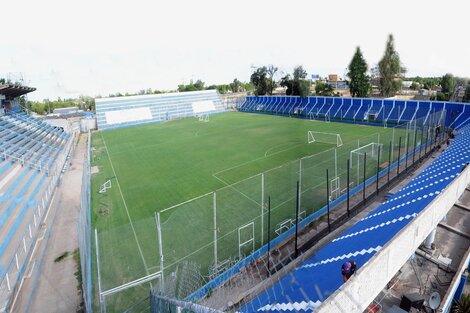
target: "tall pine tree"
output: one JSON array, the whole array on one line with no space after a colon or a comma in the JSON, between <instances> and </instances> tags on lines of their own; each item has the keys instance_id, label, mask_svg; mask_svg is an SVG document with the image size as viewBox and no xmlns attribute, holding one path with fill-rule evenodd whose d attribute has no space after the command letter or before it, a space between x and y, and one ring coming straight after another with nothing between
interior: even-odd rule
<instances>
[{"instance_id":1,"label":"tall pine tree","mask_svg":"<svg viewBox=\"0 0 470 313\"><path fill-rule=\"evenodd\" d=\"M399 79L399 74L401 69L399 55L395 50L394 45L394 39L392 34L390 34L387 42L385 52L383 58L379 61L380 85L380 89L382 96L387 97L394 96L399 89L401 83Z\"/></svg>"},{"instance_id":2,"label":"tall pine tree","mask_svg":"<svg viewBox=\"0 0 470 313\"><path fill-rule=\"evenodd\" d=\"M350 92L352 97L368 97L371 89L370 78L367 74L368 66L359 47L358 46L349 66L347 75L349 78L349 86Z\"/></svg>"}]
</instances>

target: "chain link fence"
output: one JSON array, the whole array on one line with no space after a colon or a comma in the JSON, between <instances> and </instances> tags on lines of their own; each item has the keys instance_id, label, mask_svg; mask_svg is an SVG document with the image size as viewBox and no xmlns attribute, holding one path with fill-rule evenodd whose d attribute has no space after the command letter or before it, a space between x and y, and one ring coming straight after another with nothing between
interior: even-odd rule
<instances>
[{"instance_id":1,"label":"chain link fence","mask_svg":"<svg viewBox=\"0 0 470 313\"><path fill-rule=\"evenodd\" d=\"M78 225L78 237L80 256L80 262L82 282L82 287L85 312L92 312L92 281L91 262L92 258L91 251L91 214L90 199L91 195L90 184L90 174L91 170L90 166L91 152L91 136L90 131L86 137L87 145L83 166L83 171L80 204L80 211Z\"/></svg>"}]
</instances>

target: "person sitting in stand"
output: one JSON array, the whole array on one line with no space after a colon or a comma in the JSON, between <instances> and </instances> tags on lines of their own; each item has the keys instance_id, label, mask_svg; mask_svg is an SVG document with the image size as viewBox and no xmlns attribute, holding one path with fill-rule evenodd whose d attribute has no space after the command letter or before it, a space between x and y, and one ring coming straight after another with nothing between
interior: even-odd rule
<instances>
[{"instance_id":1,"label":"person sitting in stand","mask_svg":"<svg viewBox=\"0 0 470 313\"><path fill-rule=\"evenodd\" d=\"M341 272L344 283L345 282L354 274L357 269L357 265L355 261L353 260L351 260L346 262L342 265Z\"/></svg>"}]
</instances>

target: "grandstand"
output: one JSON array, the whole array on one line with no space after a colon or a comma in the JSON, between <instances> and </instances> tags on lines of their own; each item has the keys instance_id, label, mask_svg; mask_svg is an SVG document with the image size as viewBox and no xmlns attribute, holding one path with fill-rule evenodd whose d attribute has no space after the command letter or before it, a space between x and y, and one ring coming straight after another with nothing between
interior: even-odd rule
<instances>
[{"instance_id":1,"label":"grandstand","mask_svg":"<svg viewBox=\"0 0 470 313\"><path fill-rule=\"evenodd\" d=\"M220 97L216 90L201 91L145 95L121 97L101 98L96 98L96 113L98 129L102 130L148 123L153 123L166 121L174 119L224 112L224 106Z\"/></svg>"},{"instance_id":2,"label":"grandstand","mask_svg":"<svg viewBox=\"0 0 470 313\"><path fill-rule=\"evenodd\" d=\"M418 176L387 201L318 251L290 274L286 276L241 308L240 312L272 311L313 310L317 309L321 312L363 311L372 300L436 226L457 199L455 194L460 195L469 183L468 170L463 172L470 160L470 124L461 129L460 134L448 149ZM359 267L369 265L355 278L354 285L348 284L349 296L337 292L333 298L321 303L343 285L340 275L330 275L337 272L343 262L352 258L357 262ZM455 187L449 189L454 179L458 178L462 172L464 180ZM437 201L439 196L444 197L447 201ZM425 215L431 206L431 217ZM355 292L366 288L368 292ZM407 234L403 235L402 229L408 230ZM395 238L399 233L402 238Z\"/></svg>"},{"instance_id":3,"label":"grandstand","mask_svg":"<svg viewBox=\"0 0 470 313\"><path fill-rule=\"evenodd\" d=\"M320 97L274 96L249 96L244 103L240 105L239 110L245 112L250 112L281 115L287 115L322 120L362 123L360 122L369 122L382 123L385 125L392 125L410 121L420 118L426 118L435 112L447 111L446 125L453 128L458 128L466 124L470 119L470 106L462 103L452 102L424 101L387 99Z\"/></svg>"},{"instance_id":4,"label":"grandstand","mask_svg":"<svg viewBox=\"0 0 470 313\"><path fill-rule=\"evenodd\" d=\"M49 204L51 200L60 175L73 141L73 136L62 128L52 126L41 120L33 118L23 113L13 113L20 110L9 102L0 118L0 263L0 312L8 311L15 295L28 268L28 260L38 237L44 230L43 220L47 213Z\"/></svg>"}]
</instances>

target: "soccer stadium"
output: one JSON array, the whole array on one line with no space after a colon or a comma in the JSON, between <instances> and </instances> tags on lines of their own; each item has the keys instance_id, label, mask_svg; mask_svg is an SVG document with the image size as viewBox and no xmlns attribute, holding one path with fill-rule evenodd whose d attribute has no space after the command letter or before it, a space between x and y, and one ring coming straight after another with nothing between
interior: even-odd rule
<instances>
[{"instance_id":1,"label":"soccer stadium","mask_svg":"<svg viewBox=\"0 0 470 313\"><path fill-rule=\"evenodd\" d=\"M91 134L91 203L96 239L95 252L99 273L92 273L99 280L100 304L111 310L127 307L149 297L148 281L153 284L156 292L182 300L198 302L208 295L231 279L233 275L267 253L268 245L286 245L301 229L304 233L327 214L330 232L330 210L348 203L348 213L401 175L446 142L449 129L465 132L470 112L465 104L423 101L279 96L267 97L247 97L235 111L226 111L216 93L188 93L183 96L169 96L164 109L160 108L165 95L154 99L150 96L101 99L97 102L98 128L109 129ZM443 186L463 171L467 160L464 156L463 160L442 174L447 178L433 186L417 188L418 194L410 197L407 193L391 195L389 200L372 212L368 225L357 225L321 250L290 275L299 275L299 285L307 274L296 272L301 270L319 275L317 298L310 296L315 290L283 290L283 279L251 300L240 299L237 310L251 312L267 306L280 305L314 309L339 286L321 278L322 269L314 265L352 253L362 265L374 257L381 257L381 247L409 223L443 190ZM370 228L368 239L341 246L348 238ZM465 147L465 137L458 135L451 147ZM418 185L427 180L426 171L409 184ZM422 206L404 207L412 199L420 199ZM277 252L290 257L299 253L297 245L289 252ZM441 166L447 152L428 167ZM394 226L382 229L373 226L390 223ZM388 210L394 210L388 215L380 216ZM137 123L146 125L126 127ZM132 106L123 106L132 100ZM312 287L298 285L299 289Z\"/></svg>"},{"instance_id":2,"label":"soccer stadium","mask_svg":"<svg viewBox=\"0 0 470 313\"><path fill-rule=\"evenodd\" d=\"M200 312L234 310L245 312L272 310L315 310L319 312L360 311L381 305L373 299L428 236L463 193L468 183L470 106L463 103L354 98L271 96L238 98L236 108L224 101L217 91L168 94L102 98L96 100L96 118L98 130L85 134L86 146L79 227L84 298L88 310L116 312L128 310L161 312L175 306ZM2 114L2 186L7 187L2 195L2 222L6 226L2 248L2 302L8 309L16 284L22 280L28 266L27 257L41 231L40 226L60 176L66 169L78 137L76 129L50 126L17 110L18 106L12 99ZM349 283L351 293L343 293L340 279L332 279L330 274L338 264L353 256L361 269ZM349 228L342 228L382 193L387 199ZM337 235L313 252L309 251L335 231ZM392 193L392 187L408 177L409 182ZM428 166L414 177L409 175L423 164ZM31 92L13 87L2 92ZM367 281L371 274L378 278L372 286Z\"/></svg>"},{"instance_id":3,"label":"soccer stadium","mask_svg":"<svg viewBox=\"0 0 470 313\"><path fill-rule=\"evenodd\" d=\"M196 2L151 2L118 4L110 1L62 4L49 0L29 6L28 13L13 2L3 5L2 25L15 25L16 31L5 31L0 60L0 102L0 313L44 312L209 313L235 312L396 313L470 313L470 89L468 45L460 33L439 26L428 33L416 27L437 19L457 30L465 28L466 7L427 3L426 8L411 2L388 4L386 9L374 3L358 5L346 1L309 3L239 2L229 7L204 0ZM388 35L382 58L378 61L377 37ZM349 64L344 59L355 47L355 52ZM25 12L20 24L16 12ZM395 33L400 53L395 51Z\"/></svg>"}]
</instances>

